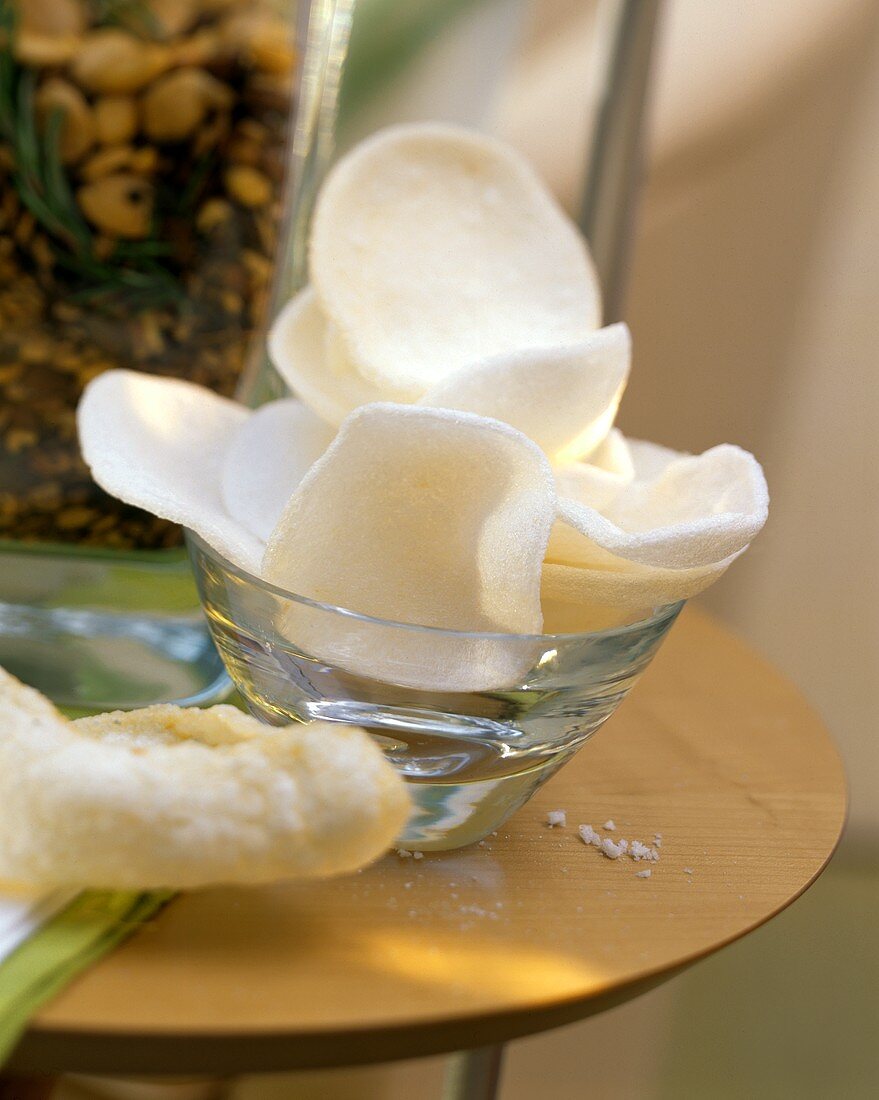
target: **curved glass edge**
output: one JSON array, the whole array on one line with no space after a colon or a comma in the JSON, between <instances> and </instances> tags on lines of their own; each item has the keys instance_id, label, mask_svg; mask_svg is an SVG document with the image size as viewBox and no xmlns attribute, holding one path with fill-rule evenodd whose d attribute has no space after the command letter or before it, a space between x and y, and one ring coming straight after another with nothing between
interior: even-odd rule
<instances>
[{"instance_id":1,"label":"curved glass edge","mask_svg":"<svg viewBox=\"0 0 879 1100\"><path fill-rule=\"evenodd\" d=\"M646 627L660 625L673 621L681 611L686 601L682 600L655 608L652 615L627 624L603 630L549 634L514 634L502 632L469 632L383 619L339 606L320 602L279 587L249 572L224 557L193 531L185 529L185 537L193 569L197 572L196 556L202 555L227 573L267 594L304 606L377 626L462 639L491 640L505 640L516 639L525 642L548 641L554 639L592 639L620 637L643 631Z\"/></svg>"},{"instance_id":2,"label":"curved glass edge","mask_svg":"<svg viewBox=\"0 0 879 1100\"><path fill-rule=\"evenodd\" d=\"M274 320L283 304L306 283L308 231L319 187L330 165L334 151L339 98L356 0L313 0L299 7L296 38L304 44L296 87L297 108L291 121L289 144L289 163L283 203L285 212L275 264L276 274L267 316L268 321ZM235 397L245 405L256 407L286 394L289 389L272 366L264 347L261 354L252 356L239 380Z\"/></svg>"}]
</instances>

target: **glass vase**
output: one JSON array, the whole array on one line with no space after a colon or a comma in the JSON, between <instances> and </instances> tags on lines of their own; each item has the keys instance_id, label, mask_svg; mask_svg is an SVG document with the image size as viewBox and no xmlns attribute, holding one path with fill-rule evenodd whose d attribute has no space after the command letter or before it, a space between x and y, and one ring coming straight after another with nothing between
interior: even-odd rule
<instances>
[{"instance_id":1,"label":"glass vase","mask_svg":"<svg viewBox=\"0 0 879 1100\"><path fill-rule=\"evenodd\" d=\"M262 356L285 220L291 123L294 112L297 62L294 24L306 5L254 0L0 0L0 663L69 707L127 707L168 700L209 702L225 694L229 685L203 624L179 528L107 496L93 483L79 455L74 410L85 384L105 370L123 368L189 380L232 397L249 365Z\"/></svg>"}]
</instances>

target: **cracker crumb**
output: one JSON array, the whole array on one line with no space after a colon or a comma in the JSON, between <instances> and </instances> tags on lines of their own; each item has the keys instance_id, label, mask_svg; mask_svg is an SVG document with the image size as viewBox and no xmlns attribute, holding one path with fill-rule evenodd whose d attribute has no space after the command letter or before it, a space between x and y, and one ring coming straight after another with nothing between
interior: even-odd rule
<instances>
[{"instance_id":1,"label":"cracker crumb","mask_svg":"<svg viewBox=\"0 0 879 1100\"><path fill-rule=\"evenodd\" d=\"M423 859L423 852L419 851L415 851L411 854L415 860L419 860Z\"/></svg>"},{"instance_id":2,"label":"cracker crumb","mask_svg":"<svg viewBox=\"0 0 879 1100\"><path fill-rule=\"evenodd\" d=\"M635 876L641 878L649 878L652 873L651 869L646 869L635 872Z\"/></svg>"},{"instance_id":3,"label":"cracker crumb","mask_svg":"<svg viewBox=\"0 0 879 1100\"><path fill-rule=\"evenodd\" d=\"M650 846L638 840L628 840L622 837L615 841L607 836L602 837L590 824L580 824L577 829L581 839L586 846L594 846L608 858L615 860L625 855L636 862L646 861L655 862L659 860L662 834L658 833L654 834L654 845ZM601 828L613 832L617 827L613 819L608 819Z\"/></svg>"},{"instance_id":4,"label":"cracker crumb","mask_svg":"<svg viewBox=\"0 0 879 1100\"><path fill-rule=\"evenodd\" d=\"M396 850L397 855L402 859L412 858L413 854L411 851L403 848L400 848Z\"/></svg>"},{"instance_id":5,"label":"cracker crumb","mask_svg":"<svg viewBox=\"0 0 879 1100\"><path fill-rule=\"evenodd\" d=\"M607 836L600 841L600 849L607 858L614 859L618 859L621 855L625 854L626 849L620 844L615 843Z\"/></svg>"},{"instance_id":6,"label":"cracker crumb","mask_svg":"<svg viewBox=\"0 0 879 1100\"><path fill-rule=\"evenodd\" d=\"M565 810L552 810L547 813L546 823L550 827L565 827L567 823L566 814Z\"/></svg>"},{"instance_id":7,"label":"cracker crumb","mask_svg":"<svg viewBox=\"0 0 879 1100\"><path fill-rule=\"evenodd\" d=\"M490 916L497 920L497 914L493 913L489 913L489 911L476 904L461 905L458 910L461 914L468 915L472 915L480 917Z\"/></svg>"},{"instance_id":8,"label":"cracker crumb","mask_svg":"<svg viewBox=\"0 0 879 1100\"><path fill-rule=\"evenodd\" d=\"M688 867L684 867L686 868L683 868L683 873L687 875L691 875L694 873L692 868Z\"/></svg>"},{"instance_id":9,"label":"cracker crumb","mask_svg":"<svg viewBox=\"0 0 879 1100\"><path fill-rule=\"evenodd\" d=\"M578 832L584 844L599 847L601 843L601 838L591 825L587 824L582 824L578 826Z\"/></svg>"}]
</instances>

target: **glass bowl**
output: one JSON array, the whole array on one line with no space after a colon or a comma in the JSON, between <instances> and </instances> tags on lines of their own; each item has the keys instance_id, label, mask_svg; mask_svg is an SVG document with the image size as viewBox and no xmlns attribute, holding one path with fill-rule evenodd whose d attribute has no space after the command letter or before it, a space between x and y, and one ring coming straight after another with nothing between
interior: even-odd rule
<instances>
[{"instance_id":1,"label":"glass bowl","mask_svg":"<svg viewBox=\"0 0 879 1100\"><path fill-rule=\"evenodd\" d=\"M446 850L474 843L491 833L594 734L620 704L649 663L684 604L662 606L640 621L594 633L542 635L467 633L381 620L288 593L233 565L191 532L187 539L201 602L215 643L228 672L250 709L263 720L278 725L315 719L350 723L369 729L410 786L415 809L398 845L419 850Z\"/></svg>"}]
</instances>

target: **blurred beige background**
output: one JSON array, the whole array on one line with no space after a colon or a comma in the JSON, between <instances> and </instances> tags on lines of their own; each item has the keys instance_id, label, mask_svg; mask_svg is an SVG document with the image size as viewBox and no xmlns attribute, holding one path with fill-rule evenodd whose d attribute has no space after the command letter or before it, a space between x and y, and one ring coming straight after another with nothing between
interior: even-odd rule
<instances>
[{"instance_id":1,"label":"blurred beige background","mask_svg":"<svg viewBox=\"0 0 879 1100\"><path fill-rule=\"evenodd\" d=\"M820 710L844 752L852 787L850 838L879 839L879 708L879 591L871 568L879 555L879 397L879 263L879 3L866 0L671 0L666 5L655 78L647 172L635 243L627 319L634 333L635 365L619 418L625 432L696 451L726 440L750 448L765 465L772 501L769 525L750 550L705 601L788 674ZM575 0L539 0L533 7L536 26L501 111L502 129L536 161L570 209L578 204L583 148L570 140L569 125L589 119L582 59L594 25L593 5Z\"/></svg>"}]
</instances>

